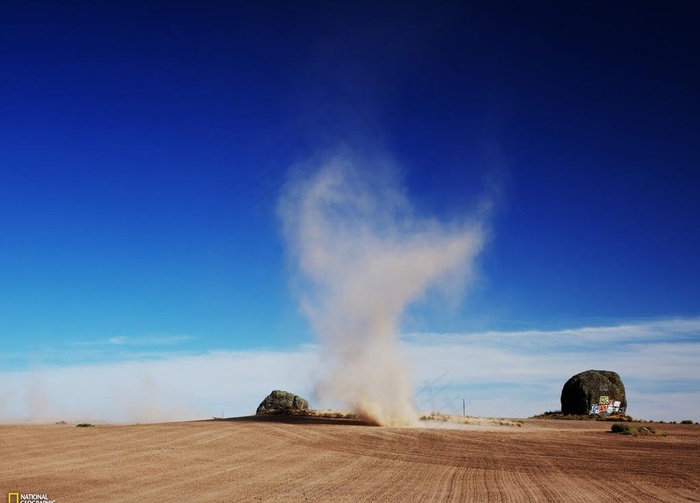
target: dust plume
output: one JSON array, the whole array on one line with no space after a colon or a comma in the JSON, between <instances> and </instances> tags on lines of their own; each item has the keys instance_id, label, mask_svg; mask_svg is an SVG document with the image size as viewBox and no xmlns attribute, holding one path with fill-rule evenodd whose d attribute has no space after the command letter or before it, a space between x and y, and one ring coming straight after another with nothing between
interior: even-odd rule
<instances>
[{"instance_id":1,"label":"dust plume","mask_svg":"<svg viewBox=\"0 0 700 503\"><path fill-rule=\"evenodd\" d=\"M401 314L409 303L419 299L428 289L437 287L456 292L471 275L474 259L483 246L484 234L481 215L458 222L444 222L416 215L390 166L383 163L360 162L348 155L339 155L298 169L287 185L278 207L290 253L298 268L298 287L304 312L321 343L325 373L318 388L319 397L342 402L367 419L383 425L407 425L415 421L407 357L398 337Z\"/></svg>"}]
</instances>

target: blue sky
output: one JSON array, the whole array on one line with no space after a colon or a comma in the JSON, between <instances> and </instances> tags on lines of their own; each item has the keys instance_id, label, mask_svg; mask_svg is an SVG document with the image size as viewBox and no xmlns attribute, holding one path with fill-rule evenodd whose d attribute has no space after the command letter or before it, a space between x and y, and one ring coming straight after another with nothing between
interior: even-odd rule
<instances>
[{"instance_id":1,"label":"blue sky","mask_svg":"<svg viewBox=\"0 0 700 503\"><path fill-rule=\"evenodd\" d=\"M72 393L55 372L100 376L98 369L130 369L163 389L159 396L178 396L178 389L198 390L193 376L176 386L161 382L156 365L173 365L173 374L191 376L186 369L235 359L234 366L262 364L264 357L313 364L316 339L300 310L277 206L291 170L329 152L348 149L365 159L390 160L415 213L446 222L471 212L485 193L492 204L486 241L464 296L454 303L430 294L403 313L401 329L409 348L432 341L434 360L415 364L414 387L445 374L456 396L471 395L475 414L528 415L558 407L558 390L569 376L605 362L610 370L628 369L639 403L651 404L632 415L675 419L700 411L699 343L700 289L700 171L698 76L693 67L700 41L693 23L699 9L688 4L606 3L569 6L550 1L515 8L504 3L280 3L192 2L76 3L24 2L4 6L0 22L0 296L0 371L12 384L0 389L0 405L10 417L36 417L31 397L39 387L56 404ZM263 378L252 370L235 375L211 397L186 408L210 415L222 408L245 414L261 400L244 382L283 388L293 371ZM460 333L459 346L465 354L509 354L464 376L441 352L451 338ZM550 369L524 391L506 392L526 377L532 364ZM660 393L675 393L684 408L662 411ZM489 408L486 388L519 403ZM568 334L572 347L544 343L541 334ZM61 415L83 410L99 417L102 410L87 399ZM136 377L117 391L127 397L144 388ZM313 372L292 382L305 391L313 388ZM640 337L609 335L630 326L638 327ZM653 381L633 373L641 364ZM658 349L657 363L643 355ZM167 402L160 409L175 410L179 404Z\"/></svg>"}]
</instances>

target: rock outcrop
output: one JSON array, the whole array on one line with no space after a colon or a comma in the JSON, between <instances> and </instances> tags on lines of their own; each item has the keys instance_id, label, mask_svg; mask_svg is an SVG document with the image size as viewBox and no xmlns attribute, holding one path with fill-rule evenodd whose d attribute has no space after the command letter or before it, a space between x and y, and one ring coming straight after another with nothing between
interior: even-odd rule
<instances>
[{"instance_id":1,"label":"rock outcrop","mask_svg":"<svg viewBox=\"0 0 700 503\"><path fill-rule=\"evenodd\" d=\"M561 395L561 413L569 415L581 415L594 414L605 415L625 413L627 408L627 403L624 385L620 377L616 372L600 370L587 370L571 377L564 385Z\"/></svg>"},{"instance_id":2,"label":"rock outcrop","mask_svg":"<svg viewBox=\"0 0 700 503\"><path fill-rule=\"evenodd\" d=\"M308 401L290 392L279 390L274 390L263 400L257 409L256 415L277 414L287 414L301 411L305 411L309 409L309 405Z\"/></svg>"}]
</instances>

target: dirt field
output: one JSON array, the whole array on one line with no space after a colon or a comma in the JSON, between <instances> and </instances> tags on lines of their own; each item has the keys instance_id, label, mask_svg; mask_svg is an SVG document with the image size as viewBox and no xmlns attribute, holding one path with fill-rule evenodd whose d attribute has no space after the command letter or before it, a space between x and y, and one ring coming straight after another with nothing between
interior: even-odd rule
<instances>
[{"instance_id":1,"label":"dirt field","mask_svg":"<svg viewBox=\"0 0 700 503\"><path fill-rule=\"evenodd\" d=\"M230 420L82 428L72 425L0 426L0 501L5 501L9 492L44 494L58 503L111 502L352 501L406 502L415 501L482 501L505 502L554 501L568 502L633 501L700 501L700 425L652 425L667 432L666 437L633 437L610 433L610 423L548 420L525 420L523 426L471 426L464 429L391 428L366 426L357 421L302 418L240 419Z\"/></svg>"}]
</instances>

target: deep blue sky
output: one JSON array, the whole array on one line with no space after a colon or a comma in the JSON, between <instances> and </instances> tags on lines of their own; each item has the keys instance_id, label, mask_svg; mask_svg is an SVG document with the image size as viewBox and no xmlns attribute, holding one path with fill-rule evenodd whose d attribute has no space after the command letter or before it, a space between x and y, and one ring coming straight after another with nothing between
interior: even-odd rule
<instances>
[{"instance_id":1,"label":"deep blue sky","mask_svg":"<svg viewBox=\"0 0 700 503\"><path fill-rule=\"evenodd\" d=\"M444 331L560 328L643 318L688 317L700 315L700 128L698 7L689 2L508 3L504 2L349 3L269 2L26 2L4 2L0 12L0 329L6 366L41 356L50 365L52 347L119 337L144 338L187 336L182 352L219 348L291 347L313 339L288 285L288 267L274 206L289 167L338 146L395 160L417 211L446 218L468 211L483 191L497 193L490 240L479 261L479 277L462 304L449 312L430 305L407 317L406 330Z\"/></svg>"}]
</instances>

